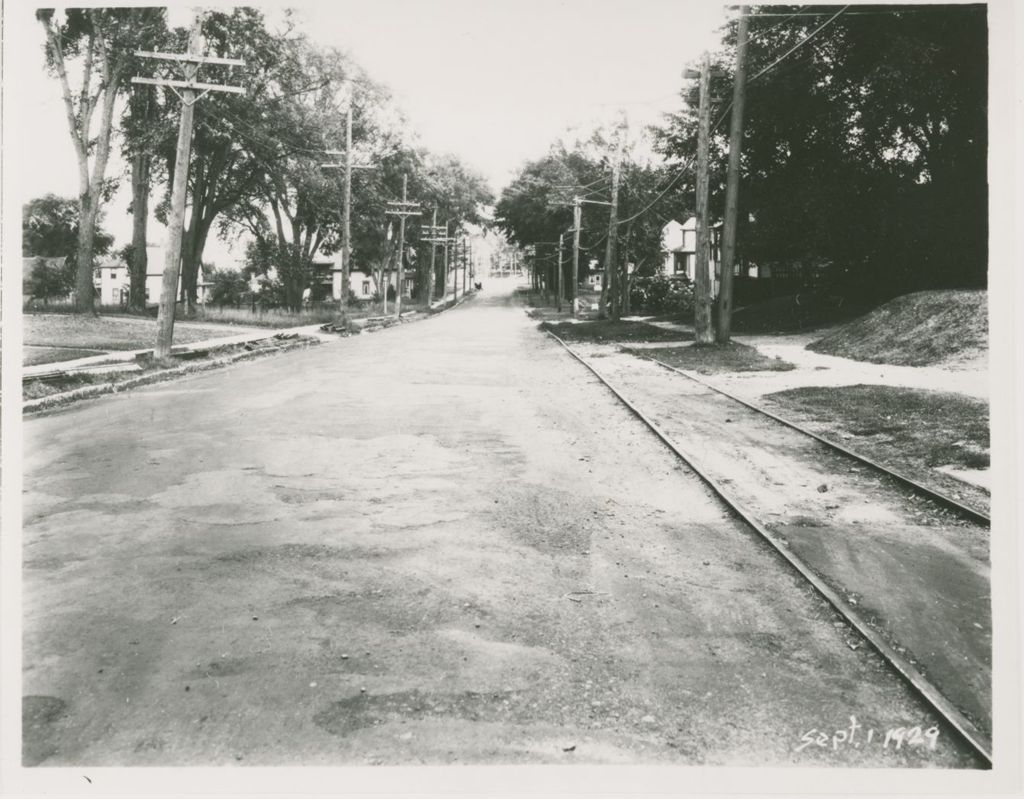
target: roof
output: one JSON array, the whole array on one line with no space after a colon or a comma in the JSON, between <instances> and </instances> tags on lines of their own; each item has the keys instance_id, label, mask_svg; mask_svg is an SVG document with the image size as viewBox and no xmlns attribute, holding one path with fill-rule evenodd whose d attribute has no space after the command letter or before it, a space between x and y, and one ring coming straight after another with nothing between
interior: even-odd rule
<instances>
[{"instance_id":1,"label":"roof","mask_svg":"<svg viewBox=\"0 0 1024 799\"><path fill-rule=\"evenodd\" d=\"M686 222L683 226L683 230L689 231L690 230L696 230L696 216L691 216ZM712 229L723 227L723 222L719 221L710 225Z\"/></svg>"}]
</instances>

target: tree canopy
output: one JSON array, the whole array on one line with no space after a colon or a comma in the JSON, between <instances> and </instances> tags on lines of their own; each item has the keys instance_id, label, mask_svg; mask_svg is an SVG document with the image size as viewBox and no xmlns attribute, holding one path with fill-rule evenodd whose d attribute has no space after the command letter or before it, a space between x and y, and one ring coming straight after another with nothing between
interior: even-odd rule
<instances>
[{"instance_id":1,"label":"tree canopy","mask_svg":"<svg viewBox=\"0 0 1024 799\"><path fill-rule=\"evenodd\" d=\"M49 194L31 200L23 206L22 223L22 256L65 257L71 262L77 262L79 239L80 204L74 199ZM93 255L108 253L113 243L113 237L101 228L102 214L98 220L93 245Z\"/></svg>"},{"instance_id":2,"label":"tree canopy","mask_svg":"<svg viewBox=\"0 0 1024 799\"><path fill-rule=\"evenodd\" d=\"M440 220L477 223L493 198L485 179L454 156L424 151L383 88L343 51L318 45L297 30L287 12L272 27L259 9L243 7L206 12L201 20L205 54L244 60L244 68L204 64L203 80L244 87L245 95L209 93L196 104L189 172L187 213L181 253L183 294L190 302L196 301L198 268L210 233L253 241L246 263L259 266L289 304L297 304L310 280L313 259L338 252L343 194L340 170L324 170L330 151L345 147L345 109L353 111L353 160L374 168L354 171L351 215L354 266L368 270L394 259L394 246L387 236L386 202L401 197L402 175L408 175L410 197L437 209ZM136 48L184 52L188 33L184 28L168 29L163 9L39 11L38 17L46 32L48 61L63 86L74 146L80 157L83 190L79 202L90 232L95 226L95 214L113 186L104 175L112 135L120 135L123 155L132 163L134 242L144 243L150 184L160 182L155 216L166 222L175 158L180 99L171 91L132 86L122 119L115 120L112 109L130 74L160 74L167 64L136 61ZM129 252L133 278L145 274L145 251ZM96 107L102 106L100 134L88 128ZM418 244L418 225L412 224L407 234L411 248ZM82 90L71 87L72 77L83 72ZM79 69L65 68L74 58Z\"/></svg>"},{"instance_id":3,"label":"tree canopy","mask_svg":"<svg viewBox=\"0 0 1024 799\"><path fill-rule=\"evenodd\" d=\"M801 260L833 265L832 273L842 291L865 290L886 294L923 288L985 285L987 262L987 77L986 9L983 5L941 6L856 6L857 14L836 14L838 9L801 6L759 6L751 13L740 200L740 248L748 259L765 262ZM712 139L711 208L720 212L723 202L728 104L730 100L735 23L723 32L723 50L715 60L711 94L720 98L712 112L712 122L719 121ZM661 151L681 164L695 151L697 103L694 84L682 89L683 108L669 118L659 132Z\"/></svg>"}]
</instances>

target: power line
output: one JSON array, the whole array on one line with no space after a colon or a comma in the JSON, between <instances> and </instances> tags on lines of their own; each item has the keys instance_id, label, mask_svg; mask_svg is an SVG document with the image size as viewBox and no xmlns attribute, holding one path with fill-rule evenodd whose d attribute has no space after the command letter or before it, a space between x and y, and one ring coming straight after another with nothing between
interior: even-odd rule
<instances>
[{"instance_id":1,"label":"power line","mask_svg":"<svg viewBox=\"0 0 1024 799\"><path fill-rule=\"evenodd\" d=\"M679 169L679 170L666 187L656 198L643 209L637 213L625 219L619 221L618 224L621 225L631 221L644 214L660 201L687 172L692 168L694 159L692 157L689 162Z\"/></svg>"},{"instance_id":2,"label":"power line","mask_svg":"<svg viewBox=\"0 0 1024 799\"><path fill-rule=\"evenodd\" d=\"M766 67L750 78L749 82L753 82L769 71L787 57L809 41L842 14L851 7L847 5L841 8L827 20L781 56Z\"/></svg>"},{"instance_id":3,"label":"power line","mask_svg":"<svg viewBox=\"0 0 1024 799\"><path fill-rule=\"evenodd\" d=\"M809 41L842 14L852 7L848 4L839 9L836 13L771 63L758 72L747 81L748 85L767 73L774 68L790 55ZM732 107L731 99L723 109L721 114L712 126L711 130L716 130L729 113Z\"/></svg>"}]
</instances>

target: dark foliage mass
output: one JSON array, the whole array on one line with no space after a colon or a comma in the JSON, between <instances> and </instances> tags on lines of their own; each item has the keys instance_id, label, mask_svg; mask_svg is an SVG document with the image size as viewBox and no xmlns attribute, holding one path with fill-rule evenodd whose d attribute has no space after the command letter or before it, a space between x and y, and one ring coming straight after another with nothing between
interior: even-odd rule
<instances>
[{"instance_id":1,"label":"dark foliage mass","mask_svg":"<svg viewBox=\"0 0 1024 799\"><path fill-rule=\"evenodd\" d=\"M65 257L73 262L77 259L79 240L79 202L74 199L48 194L29 201L22 208L22 256ZM93 247L93 256L108 253L114 238L100 227L101 217L97 223Z\"/></svg>"},{"instance_id":2,"label":"dark foliage mass","mask_svg":"<svg viewBox=\"0 0 1024 799\"><path fill-rule=\"evenodd\" d=\"M631 308L635 311L657 314L677 314L684 315L691 314L693 309L693 283L684 277L671 279L663 275L658 275L651 277L638 277L631 284Z\"/></svg>"},{"instance_id":3,"label":"dark foliage mass","mask_svg":"<svg viewBox=\"0 0 1024 799\"><path fill-rule=\"evenodd\" d=\"M815 33L835 12L828 7L759 6L750 21L749 80L744 127L739 239L743 256L756 262L810 262L828 266L819 277L841 293L885 296L922 288L983 287L987 280L987 25L985 5L930 6L856 6L856 14L842 14ZM711 122L720 121L712 141L711 208L721 214L727 153L728 103L731 98L734 27L725 32L723 52L712 80L712 94L719 97ZM663 153L682 163L695 151L697 102L693 85L683 91L684 109L670 118L659 134ZM810 35L809 40L773 67L773 62Z\"/></svg>"},{"instance_id":4,"label":"dark foliage mass","mask_svg":"<svg viewBox=\"0 0 1024 799\"><path fill-rule=\"evenodd\" d=\"M510 241L522 246L539 244L538 261L552 253L553 242L571 228L573 196L584 197L581 237L581 262L585 265L594 259L603 267L608 234L611 162L614 155L614 131L595 130L588 141L556 142L544 157L524 164L516 178L503 190L495 209L495 221ZM633 161L627 149L623 162L618 202L618 263L633 263L637 275L652 275L660 261L661 228L669 219L685 215L689 201L680 190L686 185L674 180L669 169ZM567 248L572 241L566 236Z\"/></svg>"}]
</instances>

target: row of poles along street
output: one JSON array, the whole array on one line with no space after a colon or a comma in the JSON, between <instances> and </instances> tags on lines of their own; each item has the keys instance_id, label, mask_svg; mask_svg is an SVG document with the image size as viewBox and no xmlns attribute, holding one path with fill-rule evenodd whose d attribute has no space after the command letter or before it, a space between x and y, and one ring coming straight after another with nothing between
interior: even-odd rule
<instances>
[{"instance_id":1,"label":"row of poles along street","mask_svg":"<svg viewBox=\"0 0 1024 799\"><path fill-rule=\"evenodd\" d=\"M730 336L732 303L732 279L735 250L739 164L742 135L748 6L741 6L739 16L723 236L717 331L712 330L712 279L709 273L710 233L708 214L708 178L710 123L710 59L705 52L699 76L687 71L686 77L699 77L699 110L696 194L696 264L694 286L695 339L698 343L727 342ZM610 202L573 197L573 226L552 242L535 242L532 246L535 263L538 246L556 247L557 266L541 278L534 264L534 282L542 281L546 291L554 290L558 311L568 299L575 317L577 310L582 206L587 203L609 206L609 224L605 256L602 313L618 320L624 305L628 305L628 278L624 265L616 265L618 191L622 157L622 142L613 161ZM139 52L138 56L183 64L184 80L134 77L131 82L164 86L177 93L182 103L175 163L189 164L194 104L210 91L245 93L240 87L198 82L198 71L203 64L245 66L242 60L201 56L201 15L192 23L187 54ZM168 357L171 351L187 185L187 169L177 169L174 174L168 228L168 245L162 279L155 358ZM345 156L342 164L323 164L327 168L344 169L341 264L341 308L347 307L350 285L351 233L351 178L353 169L373 168L352 163L352 112L350 100L346 116L346 150L326 153ZM423 205L407 197L408 175L404 175L402 198L388 203L387 214L399 218L398 268L394 313L400 314L404 282L404 255L406 219L423 215ZM431 245L430 270L426 293L428 305L434 296L436 246L442 244L445 252L445 286L447 282L449 246L458 244L449 234L449 223L438 227L435 208L431 225L425 227L425 241ZM563 257L566 236L572 234L571 276L566 280ZM386 305L387 286L382 290ZM465 293L466 272L462 270Z\"/></svg>"},{"instance_id":2,"label":"row of poles along street","mask_svg":"<svg viewBox=\"0 0 1024 799\"><path fill-rule=\"evenodd\" d=\"M727 343L730 339L733 302L733 275L735 260L740 158L743 134L743 116L746 77L745 72L749 7L741 6L739 10L731 118L717 321L713 328L712 301L713 280L710 270L711 231L708 210L710 119L710 55L704 52L700 70L686 70L684 78L699 80L698 137L696 159L696 189L695 208L696 226L694 292L694 322L696 343ZM618 198L623 148L621 140L612 164L610 202L573 197L573 226L561 233L557 241L535 242L526 248L526 254L533 256L532 284L535 289L554 294L557 310L561 311L563 301L569 301L573 317L577 316L582 205L586 203L609 206L609 219L604 268L601 314L617 321L628 306L628 265L616 263L618 221ZM568 234L573 236L571 270L567 276L563 252ZM547 262L547 269L538 268L540 246L556 248Z\"/></svg>"},{"instance_id":3,"label":"row of poles along street","mask_svg":"<svg viewBox=\"0 0 1024 799\"><path fill-rule=\"evenodd\" d=\"M136 56L183 64L184 80L134 76L131 83L164 86L180 97L181 105L175 164L189 164L195 103L211 91L245 94L244 88L197 81L200 66L207 64L244 67L243 60L200 55L202 14L197 14L190 29L188 50L185 54L138 51ZM161 359L171 355L186 200L188 168L174 170L168 229L166 257L162 278L154 358ZM472 244L448 233L452 220L439 227L435 206L430 226L422 226L423 241L430 244L430 270L426 285L426 299L428 306L432 303L436 278L436 251L438 244L444 247L444 274L442 285L446 289L449 272L449 252L451 248L456 269L453 281L453 300L459 299L457 264L462 263L463 295L467 290L467 271L473 272ZM351 261L351 223L352 170L357 169L372 169L373 165L352 163L352 101L347 102L345 150L326 150L325 155L343 155L343 163L322 163L324 169L343 169L344 184L341 214L342 229L340 307L345 310L349 301ZM387 203L386 214L399 219L399 233L394 314L400 317L405 278L404 272L406 219L423 215L423 204L408 198L408 174L403 176L402 198ZM387 315L387 284L380 287ZM388 270L383 270L384 282L389 283Z\"/></svg>"}]
</instances>

